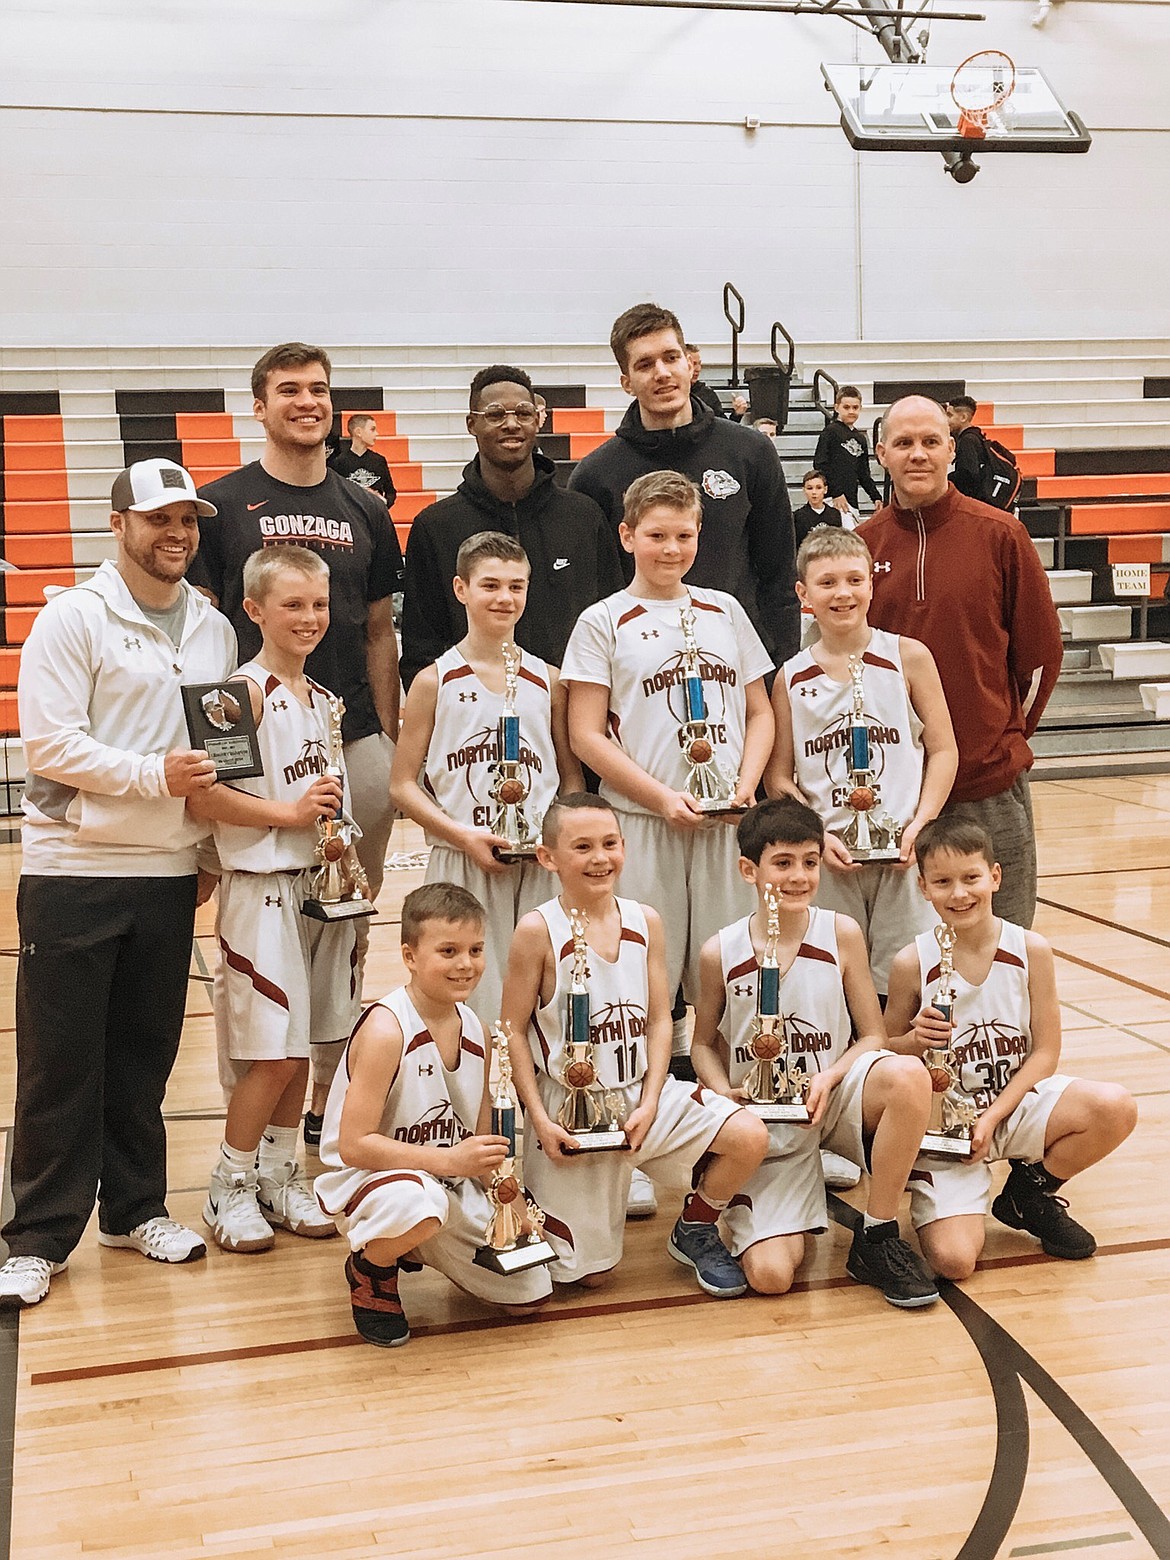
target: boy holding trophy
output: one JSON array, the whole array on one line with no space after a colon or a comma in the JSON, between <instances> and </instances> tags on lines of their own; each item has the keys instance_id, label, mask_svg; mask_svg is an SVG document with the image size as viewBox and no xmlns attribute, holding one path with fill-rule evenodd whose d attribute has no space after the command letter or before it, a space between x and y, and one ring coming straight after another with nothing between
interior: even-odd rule
<instances>
[{"instance_id":1,"label":"boy holding trophy","mask_svg":"<svg viewBox=\"0 0 1170 1560\"><path fill-rule=\"evenodd\" d=\"M739 873L756 890L756 912L724 929L701 950L702 988L693 1037L692 1058L697 1076L718 1094L743 1103L770 1124L768 1157L724 1215L731 1249L741 1260L747 1281L760 1293L788 1291L804 1255L806 1235L827 1229L826 1193L818 1149L823 1147L869 1167L871 1179L862 1225L855 1232L846 1267L853 1278L880 1288L888 1302L903 1309L928 1306L939 1298L933 1278L899 1234L898 1205L928 1122L931 1089L924 1070L885 1049L883 1024L860 930L850 918L815 906L825 831L814 811L791 799L768 801L752 809L738 825Z\"/></svg>"},{"instance_id":2,"label":"boy holding trophy","mask_svg":"<svg viewBox=\"0 0 1170 1560\"><path fill-rule=\"evenodd\" d=\"M1087 1082L1056 1073L1062 1043L1053 953L1043 936L993 915L992 898L1002 878L987 831L958 814L936 820L921 831L915 845L921 890L952 935L941 939L927 931L897 954L891 967L887 1020L893 1049L932 1061L944 1054L953 1059L952 1067L933 1067L934 1086L955 1091L974 1117L966 1158L924 1152L910 1178L911 1216L925 1254L937 1273L955 1281L970 1277L984 1246L986 1213L1037 1238L1048 1255L1076 1261L1094 1255L1095 1238L1069 1215L1065 1199L1057 1195L1066 1180L1105 1157L1128 1136L1136 1121L1135 1101L1121 1086ZM991 1163L1007 1159L1012 1166L1001 1192L992 1200Z\"/></svg>"},{"instance_id":3,"label":"boy holding trophy","mask_svg":"<svg viewBox=\"0 0 1170 1560\"><path fill-rule=\"evenodd\" d=\"M347 789L340 749L340 703L304 674L304 662L329 625L329 569L319 555L297 545L279 545L254 552L243 567L244 609L263 634L260 654L239 669L251 699L263 775L216 785L187 799L188 811L212 821L221 867L217 924L220 955L213 992L221 1081L230 1096L221 1153L210 1180L202 1217L222 1250L244 1253L268 1250L274 1243L273 1226L313 1239L333 1235L296 1160L296 1141L309 1071L309 1045L342 1044L359 1011L353 914L372 909L360 898L319 904L327 919L301 907L317 901L319 883L347 863L363 882L345 809Z\"/></svg>"},{"instance_id":4,"label":"boy holding trophy","mask_svg":"<svg viewBox=\"0 0 1170 1560\"><path fill-rule=\"evenodd\" d=\"M626 492L619 538L636 566L631 585L582 612L566 650L562 675L569 686L569 734L576 755L600 776L600 793L617 812L627 851L623 888L630 897L671 907L665 922L666 981L672 1002L681 980L689 1002L698 998L698 950L716 929L751 906L736 867L735 821L751 803L773 743L774 728L764 681L773 664L741 604L729 594L684 584L698 549L702 510L700 491L687 476L662 470L637 478ZM676 1037L675 1051L685 1052L685 1034Z\"/></svg>"},{"instance_id":5,"label":"boy holding trophy","mask_svg":"<svg viewBox=\"0 0 1170 1560\"><path fill-rule=\"evenodd\" d=\"M552 1289L543 1266L509 1266L482 1260L503 1210L516 1203L523 1190L508 1172L514 1149L505 1102L492 1102L485 1028L466 1003L484 971L484 912L475 897L458 884L430 883L409 893L402 904L402 955L409 981L369 1007L355 1028L326 1104L321 1146L322 1173L315 1181L317 1199L347 1236L351 1250L345 1266L356 1330L369 1343L392 1348L408 1341L409 1327L398 1292L399 1268L425 1263L477 1298L521 1312L541 1304ZM531 1209L497 1245L509 1250L530 1231Z\"/></svg>"},{"instance_id":6,"label":"boy holding trophy","mask_svg":"<svg viewBox=\"0 0 1170 1560\"><path fill-rule=\"evenodd\" d=\"M824 866L816 904L852 917L863 929L877 991L886 994L890 960L905 942L934 923L932 908L917 891L912 872L914 839L947 799L957 769L957 749L939 674L929 650L918 641L872 629L866 620L873 589L873 560L864 541L855 532L823 528L811 532L797 551L798 596L815 618L821 637L785 663L772 688L777 742L764 780L769 796L788 795L811 804L826 826Z\"/></svg>"},{"instance_id":7,"label":"boy holding trophy","mask_svg":"<svg viewBox=\"0 0 1170 1560\"><path fill-rule=\"evenodd\" d=\"M718 1298L734 1298L746 1289L743 1273L719 1239L716 1220L762 1161L768 1135L762 1123L733 1101L669 1077L671 1019L662 921L652 908L615 894L626 856L618 819L604 798L582 793L558 798L545 816L539 859L559 880L561 893L519 921L512 943L502 1001L504 1028L510 1028L513 1073L526 1116L525 1162L528 1184L546 1214L544 1232L558 1259L551 1270L554 1281L598 1287L621 1259L628 1188L636 1165L676 1190L692 1190L667 1246L674 1259L693 1268L702 1289Z\"/></svg>"},{"instance_id":8,"label":"boy holding trophy","mask_svg":"<svg viewBox=\"0 0 1170 1560\"><path fill-rule=\"evenodd\" d=\"M391 776L391 795L397 808L424 828L432 848L424 881L459 882L478 898L485 910L487 968L471 1005L488 1026L498 1018L502 971L517 919L545 898L548 880L534 858L544 812L559 789L580 790L583 776L568 744L564 694L556 669L515 645L514 634L526 604L530 571L527 555L517 540L500 532L480 532L464 540L458 551L453 590L466 612L468 634L412 681Z\"/></svg>"}]
</instances>

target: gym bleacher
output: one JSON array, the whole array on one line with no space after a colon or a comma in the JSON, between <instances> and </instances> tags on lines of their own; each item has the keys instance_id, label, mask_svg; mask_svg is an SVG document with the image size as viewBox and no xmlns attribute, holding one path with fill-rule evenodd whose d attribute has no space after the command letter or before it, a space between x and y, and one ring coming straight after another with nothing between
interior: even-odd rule
<instances>
[{"instance_id":1,"label":"gym bleacher","mask_svg":"<svg viewBox=\"0 0 1170 1560\"><path fill-rule=\"evenodd\" d=\"M901 393L971 394L981 403L976 421L1016 453L1024 480L1019 511L1045 561L1067 642L1064 672L1035 743L1042 773L1072 772L1102 754L1130 769L1161 767L1170 702L1170 616L1163 599L1170 572L1170 342L824 343L803 346L788 385L788 417L778 442L794 504L827 411L815 379L858 383L868 423ZM20 650L47 591L82 580L115 550L108 527L110 482L126 463L155 455L180 460L202 484L260 455L264 440L252 416L249 370L260 348L8 348L0 352L0 533L3 631L0 641L0 697L7 810L15 810L23 776L14 697ZM564 481L575 462L611 434L628 404L607 347L599 343L539 347L344 347L334 351L333 401L339 424L353 412L371 412L399 494L392 517L404 546L416 513L456 487L474 448L465 428L466 388L476 368L492 361L515 361L529 370L550 411L540 442ZM1114 595L1114 564L1149 565L1149 600ZM705 379L730 398L727 345L704 344ZM768 362L768 349L735 343L738 365Z\"/></svg>"}]
</instances>

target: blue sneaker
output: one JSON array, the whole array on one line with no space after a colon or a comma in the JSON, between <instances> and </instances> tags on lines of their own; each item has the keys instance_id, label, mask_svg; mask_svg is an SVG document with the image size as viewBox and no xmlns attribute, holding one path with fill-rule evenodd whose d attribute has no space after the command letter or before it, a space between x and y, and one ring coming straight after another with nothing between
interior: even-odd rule
<instances>
[{"instance_id":1,"label":"blue sneaker","mask_svg":"<svg viewBox=\"0 0 1170 1560\"><path fill-rule=\"evenodd\" d=\"M672 1230L667 1247L669 1254L677 1261L694 1269L700 1288L716 1298L734 1298L744 1294L748 1286L740 1265L727 1249L720 1237L716 1224L705 1222L687 1222L680 1218Z\"/></svg>"}]
</instances>

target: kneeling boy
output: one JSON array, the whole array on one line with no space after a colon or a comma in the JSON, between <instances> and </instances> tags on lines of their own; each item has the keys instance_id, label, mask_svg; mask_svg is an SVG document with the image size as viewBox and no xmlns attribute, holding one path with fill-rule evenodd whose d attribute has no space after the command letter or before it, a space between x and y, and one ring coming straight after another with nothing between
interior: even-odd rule
<instances>
[{"instance_id":1,"label":"kneeling boy","mask_svg":"<svg viewBox=\"0 0 1170 1560\"><path fill-rule=\"evenodd\" d=\"M552 1288L543 1267L502 1277L474 1263L492 1212L484 1184L507 1155L507 1139L489 1134L488 1049L482 1024L466 1004L484 968L484 912L476 898L457 884L433 883L411 892L402 903L402 955L410 980L368 1008L353 1033L326 1104L320 1153L325 1172L314 1182L318 1201L347 1236L352 1250L346 1264L355 1327L365 1340L387 1348L406 1343L410 1331L398 1293L399 1266L408 1253L477 1298L509 1308L527 1309L545 1300Z\"/></svg>"},{"instance_id":2,"label":"kneeling boy","mask_svg":"<svg viewBox=\"0 0 1170 1560\"><path fill-rule=\"evenodd\" d=\"M989 835L977 824L951 814L925 826L914 843L922 890L941 919L955 931L953 1025L929 1004L938 978L939 948L933 933L922 933L892 961L886 1019L893 1048L915 1056L950 1045L959 1068L958 1090L977 1110L970 1158L952 1163L932 1155L920 1158L910 1179L911 1215L927 1259L940 1275L956 1281L970 1277L984 1246L986 1214L1035 1236L1049 1255L1073 1260L1092 1256L1097 1246L1092 1235L1072 1219L1058 1192L1066 1180L1106 1156L1128 1136L1136 1121L1135 1101L1122 1087L1078 1080L1056 1073L1062 1042L1052 949L1042 936L993 915L992 898L1002 878ZM991 1162L1008 1159L1012 1166L1001 1193L992 1201Z\"/></svg>"},{"instance_id":3,"label":"kneeling boy","mask_svg":"<svg viewBox=\"0 0 1170 1560\"><path fill-rule=\"evenodd\" d=\"M780 1005L791 1060L806 1076L809 1125L771 1124L768 1157L724 1215L732 1246L753 1289L766 1293L787 1292L804 1257L805 1235L827 1229L826 1195L818 1149L823 1146L871 1169L868 1204L852 1242L846 1268L852 1277L880 1288L888 1302L903 1309L930 1305L939 1298L933 1279L899 1234L898 1205L929 1119L930 1085L911 1061L885 1050L882 1019L859 926L848 917L815 906L825 831L817 815L803 804L787 799L768 801L752 809L739 824L740 872L757 893L757 911L719 932L701 951L702 986L691 1053L696 1073L710 1088L741 1102L753 1060L750 1048L756 1015L759 972L766 939L769 891L778 900Z\"/></svg>"},{"instance_id":4,"label":"kneeling boy","mask_svg":"<svg viewBox=\"0 0 1170 1560\"><path fill-rule=\"evenodd\" d=\"M513 939L503 997L503 1017L511 1026L514 1081L526 1114L525 1165L527 1183L546 1214L545 1233L559 1258L550 1271L555 1281L596 1287L621 1259L628 1189L635 1166L668 1187L693 1190L670 1236L668 1252L695 1270L701 1288L719 1298L734 1298L746 1289L742 1271L719 1239L717 1217L761 1162L767 1143L766 1129L737 1103L670 1077L671 1023L662 923L654 909L614 894L625 856L617 816L602 798L582 793L556 799L546 816L538 859L560 879L560 894L521 919ZM570 913L584 915L589 955L590 1039L599 1088L619 1103L628 1149L574 1154L578 1142L556 1119L569 1091L562 1080L567 1060L567 1015L574 950Z\"/></svg>"}]
</instances>

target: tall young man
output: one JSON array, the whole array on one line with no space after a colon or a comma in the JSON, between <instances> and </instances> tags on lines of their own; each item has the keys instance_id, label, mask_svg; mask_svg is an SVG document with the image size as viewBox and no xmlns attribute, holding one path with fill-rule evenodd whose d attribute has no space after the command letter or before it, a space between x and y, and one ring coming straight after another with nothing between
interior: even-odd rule
<instances>
[{"instance_id":1,"label":"tall young man","mask_svg":"<svg viewBox=\"0 0 1170 1560\"><path fill-rule=\"evenodd\" d=\"M671 311L651 302L628 308L615 322L609 340L621 373L621 386L634 399L615 436L579 462L570 479L570 488L596 500L616 533L622 518L624 493L634 480L650 471L673 470L690 477L702 491L703 514L699 551L687 583L728 592L743 605L768 650L778 663L800 646L799 610L795 594L795 546L792 517L783 472L770 441L755 431L729 422L692 394L692 369L679 320Z\"/></svg>"},{"instance_id":2,"label":"tall young man","mask_svg":"<svg viewBox=\"0 0 1170 1560\"><path fill-rule=\"evenodd\" d=\"M208 485L204 492L219 514L205 525L203 545L191 582L208 587L237 632L241 661L253 660L261 645L260 632L244 611L243 565L254 550L278 543L296 542L320 554L330 568L330 628L306 662L306 674L344 699L343 740L354 816L363 833L356 846L374 897L380 889L393 811L389 799L389 776L399 717L398 658L390 597L400 586L403 558L383 500L327 468L325 443L333 418L328 354L320 347L294 342L273 347L260 358L252 372L253 411L266 436L262 458ZM340 1047L314 1052L314 1116L321 1115ZM369 929L359 922L359 957L363 960Z\"/></svg>"}]
</instances>

